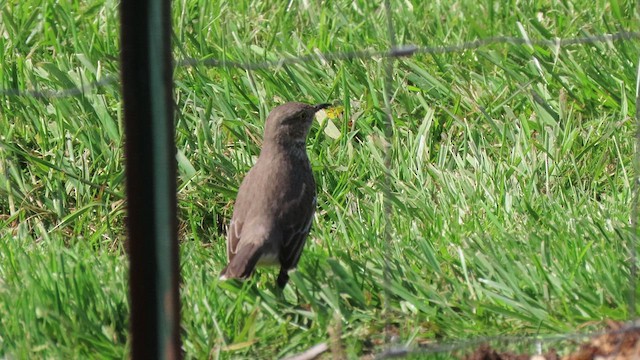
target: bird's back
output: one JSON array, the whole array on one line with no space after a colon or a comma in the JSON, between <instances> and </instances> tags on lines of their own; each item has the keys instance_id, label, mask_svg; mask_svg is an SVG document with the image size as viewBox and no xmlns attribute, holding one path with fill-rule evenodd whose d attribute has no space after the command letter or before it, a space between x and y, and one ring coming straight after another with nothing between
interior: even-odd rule
<instances>
[{"instance_id":1,"label":"bird's back","mask_svg":"<svg viewBox=\"0 0 640 360\"><path fill-rule=\"evenodd\" d=\"M296 232L305 227L313 215L315 199L315 183L306 153L303 157L282 156L280 153L270 154L267 149L260 156L253 168L248 172L240 187L234 208L234 213L228 230L227 251L229 262L233 263L237 254L242 253L238 246L242 239L241 246L258 246L261 248L251 250L260 253L255 260L255 264L266 263L280 263L277 255L286 241ZM252 260L238 259L235 262L243 262Z\"/></svg>"}]
</instances>

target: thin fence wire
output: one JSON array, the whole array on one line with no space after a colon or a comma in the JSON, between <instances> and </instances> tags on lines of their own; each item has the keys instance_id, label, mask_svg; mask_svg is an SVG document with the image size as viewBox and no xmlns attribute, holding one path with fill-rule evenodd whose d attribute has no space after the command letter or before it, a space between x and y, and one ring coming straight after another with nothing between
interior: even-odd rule
<instances>
[{"instance_id":1,"label":"thin fence wire","mask_svg":"<svg viewBox=\"0 0 640 360\"><path fill-rule=\"evenodd\" d=\"M476 348L484 344L494 344L498 343L506 345L529 346L535 346L539 353L544 345L550 348L550 344L570 341L574 342L587 339L591 339L607 335L618 336L623 336L640 332L640 325L636 323L632 322L621 326L618 329L589 332L579 332L550 335L508 336L503 335L488 337L478 337L467 340L461 340L449 342L436 342L417 347L395 347L379 354L374 359L385 359L403 357L414 355L424 355L442 353L450 353L463 351L472 348ZM617 354L621 352L613 348L612 354ZM637 360L637 356L632 358Z\"/></svg>"},{"instance_id":2,"label":"thin fence wire","mask_svg":"<svg viewBox=\"0 0 640 360\"><path fill-rule=\"evenodd\" d=\"M343 60L364 59L398 57L403 57L421 54L428 55L455 53L476 49L492 45L512 45L519 46L524 45L560 48L572 45L591 44L624 40L640 39L640 32L622 31L610 34L603 34L580 37L548 39L533 39L504 36L498 36L466 42L459 44L439 46L398 45L394 43L389 49L379 50L359 50L346 52L324 53L319 53L293 57L283 57L279 59L252 63L246 63L215 59L184 59L178 62L178 66L197 66L201 65L213 67L236 68L247 70L254 70L280 67L286 65L300 64L313 61L329 62Z\"/></svg>"},{"instance_id":3,"label":"thin fence wire","mask_svg":"<svg viewBox=\"0 0 640 360\"><path fill-rule=\"evenodd\" d=\"M629 315L632 320L636 315L636 295L638 283L637 274L638 269L637 248L640 244L638 230L638 218L640 215L640 127L640 56L638 60L636 79L635 119L636 131L636 137L634 165L634 169L635 173L633 177L633 199L631 213L631 228L633 233L631 237L632 241L629 247L630 255L629 281L630 285L629 294ZM636 1L636 17L640 20L640 0Z\"/></svg>"},{"instance_id":4,"label":"thin fence wire","mask_svg":"<svg viewBox=\"0 0 640 360\"><path fill-rule=\"evenodd\" d=\"M327 62L359 59L363 60L378 59L386 59L383 97L385 102L385 147L384 162L385 170L383 202L385 219L384 239L385 253L389 255L392 242L391 215L393 211L390 196L390 173L392 169L392 155L390 147L393 140L393 131L392 94L394 62L396 58L420 55L459 53L495 45L530 46L549 47L556 50L570 46L640 40L640 32L623 30L615 33L591 35L580 37L545 39L536 39L498 36L450 45L437 46L397 45L389 0L385 0L384 3L387 20L390 48L382 50L360 50L344 52L316 53L300 56L282 57L278 59L255 62L239 62L216 59L202 59L186 58L176 62L176 67L193 67L197 66L249 70L273 69L289 65L302 64L310 62ZM590 333L567 333L549 336L507 336L485 337L446 343L441 342L414 348L394 346L386 328L385 337L387 350L375 357L379 359L460 351L486 343L519 344L542 344L552 342L574 340L606 334L617 334L640 330L637 324L630 324L619 330ZM629 272L629 313L632 320L636 315L637 266L638 226L638 218L640 212L640 60L639 58L636 86L636 110L634 118L636 124L632 207L630 211L632 235L629 246L630 257ZM28 90L0 88L0 96L15 97L27 97L42 99L83 96L99 88L117 83L118 75L107 75L96 81L78 87L55 90L34 89ZM385 258L384 280L384 313L389 314L390 262ZM638 6L640 17L640 0Z\"/></svg>"},{"instance_id":5,"label":"thin fence wire","mask_svg":"<svg viewBox=\"0 0 640 360\"><path fill-rule=\"evenodd\" d=\"M419 55L428 55L458 53L471 50L475 50L492 45L534 46L549 47L558 49L573 45L608 43L620 41L640 40L640 32L624 30L609 34L602 34L579 37L548 39L536 39L499 36L465 42L459 44L438 46L400 45L395 44L390 49L380 50L363 50L323 53L319 51L313 54L298 56L282 57L276 60L271 60L255 62L237 62L228 60L184 58L176 62L176 67L191 67L200 66L222 68L235 68L245 70L260 70L277 68L288 65L303 64L309 62L327 62L359 59L366 60L381 58L395 58ZM14 97L55 98L81 96L94 89L110 85L118 80L117 75L108 75L100 79L82 86L57 90L20 89L10 88L0 89L0 95Z\"/></svg>"},{"instance_id":6,"label":"thin fence wire","mask_svg":"<svg viewBox=\"0 0 640 360\"><path fill-rule=\"evenodd\" d=\"M107 75L101 79L79 87L69 88L58 90L41 90L33 89L29 90L11 89L0 89L0 95L3 95L11 97L29 97L38 99L59 98L82 96L97 88L104 87L116 82L118 76L114 75Z\"/></svg>"},{"instance_id":7,"label":"thin fence wire","mask_svg":"<svg viewBox=\"0 0 640 360\"><path fill-rule=\"evenodd\" d=\"M383 247L385 256L384 261L383 281L384 297L383 303L385 326L385 342L390 345L392 341L390 334L390 304L391 272L389 256L390 256L392 247L392 224L391 219L392 213L391 190L392 153L391 146L393 139L394 131L392 106L391 108L393 89L393 77L394 57L389 57L385 59L385 73L383 94L384 98L384 110L385 114L384 131L385 136L384 151L384 173L383 196L384 224L384 232ZM390 2L389 0L385 0L384 5L387 22L390 49L396 49L396 39Z\"/></svg>"},{"instance_id":8,"label":"thin fence wire","mask_svg":"<svg viewBox=\"0 0 640 360\"><path fill-rule=\"evenodd\" d=\"M633 187L633 196L634 200L631 211L631 226L633 233L631 237L630 252L630 275L629 313L631 319L635 318L636 314L636 295L638 283L637 274L638 267L637 260L637 248L640 244L638 230L638 216L640 216L640 125L640 58L639 56L637 68L635 112L636 137L634 167L635 172L633 178L634 182ZM636 17L640 20L640 0L636 1Z\"/></svg>"}]
</instances>

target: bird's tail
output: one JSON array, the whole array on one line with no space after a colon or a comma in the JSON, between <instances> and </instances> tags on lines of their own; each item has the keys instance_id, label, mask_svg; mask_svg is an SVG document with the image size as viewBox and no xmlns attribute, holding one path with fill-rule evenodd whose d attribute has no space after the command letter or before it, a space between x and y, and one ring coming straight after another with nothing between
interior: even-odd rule
<instances>
[{"instance_id":1,"label":"bird's tail","mask_svg":"<svg viewBox=\"0 0 640 360\"><path fill-rule=\"evenodd\" d=\"M222 271L220 275L220 280L233 279L233 278L240 279L245 279L251 276L262 253L261 249L255 244L250 243L241 247L232 259L230 259L229 263Z\"/></svg>"}]
</instances>

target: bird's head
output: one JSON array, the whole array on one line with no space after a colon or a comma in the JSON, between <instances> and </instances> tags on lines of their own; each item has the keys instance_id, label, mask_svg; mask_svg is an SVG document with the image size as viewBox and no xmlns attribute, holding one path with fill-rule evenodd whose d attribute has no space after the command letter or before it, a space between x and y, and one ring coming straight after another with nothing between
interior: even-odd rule
<instances>
[{"instance_id":1,"label":"bird's head","mask_svg":"<svg viewBox=\"0 0 640 360\"><path fill-rule=\"evenodd\" d=\"M266 121L264 139L265 142L275 142L283 144L304 144L315 115L317 111L327 108L331 104L325 104L311 105L303 103L293 102L288 102L273 109L268 116Z\"/></svg>"}]
</instances>

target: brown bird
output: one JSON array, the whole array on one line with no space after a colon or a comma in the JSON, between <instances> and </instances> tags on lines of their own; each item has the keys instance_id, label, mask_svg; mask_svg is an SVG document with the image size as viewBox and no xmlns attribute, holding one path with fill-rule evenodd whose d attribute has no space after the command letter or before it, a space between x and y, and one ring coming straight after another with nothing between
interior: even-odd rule
<instances>
[{"instance_id":1,"label":"brown bird","mask_svg":"<svg viewBox=\"0 0 640 360\"><path fill-rule=\"evenodd\" d=\"M247 174L239 189L232 218L227 231L227 248L228 264L221 272L220 279L238 278L243 279L250 277L257 265L280 265L280 270L277 280L278 287L284 288L289 278L288 271L296 268L311 226L316 204L315 182L306 150L306 138L316 112L331 105L319 104L314 106L302 103L290 102L274 108L268 116L266 122L262 150L256 163Z\"/></svg>"}]
</instances>

